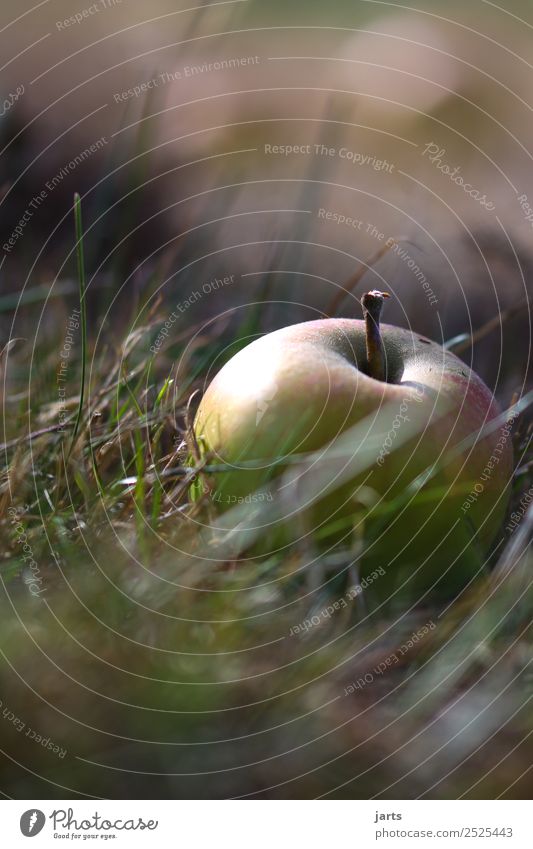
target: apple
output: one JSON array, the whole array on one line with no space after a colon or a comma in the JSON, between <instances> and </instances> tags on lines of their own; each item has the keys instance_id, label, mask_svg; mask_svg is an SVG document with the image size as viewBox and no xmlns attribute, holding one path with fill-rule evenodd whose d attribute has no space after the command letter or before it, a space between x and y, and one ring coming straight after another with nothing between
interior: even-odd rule
<instances>
[{"instance_id":1,"label":"apple","mask_svg":"<svg viewBox=\"0 0 533 849\"><path fill-rule=\"evenodd\" d=\"M502 413L490 389L461 360L438 344L407 329L379 323L386 292L371 291L362 297L363 320L342 318L316 320L288 326L257 339L231 358L211 381L198 408L193 427L200 450L226 465L226 471L216 476L209 496L221 511L242 502L254 503L254 522L261 518L261 502L286 499L288 480L296 481L300 492L310 491L309 505L291 514L289 502L273 524L266 522L264 535L274 548L309 533L323 545L347 540L352 533L364 538L364 550L358 563L361 577L380 566L388 576L381 582L387 593L404 586L419 593L432 588L448 596L484 568L484 560L505 513L512 470L511 437L504 424L490 427L490 422ZM332 470L322 491L316 491L316 468ZM349 451L348 464L334 453L336 444ZM433 470L421 486L420 477L429 467ZM313 458L299 468L299 458Z\"/></svg>"}]
</instances>

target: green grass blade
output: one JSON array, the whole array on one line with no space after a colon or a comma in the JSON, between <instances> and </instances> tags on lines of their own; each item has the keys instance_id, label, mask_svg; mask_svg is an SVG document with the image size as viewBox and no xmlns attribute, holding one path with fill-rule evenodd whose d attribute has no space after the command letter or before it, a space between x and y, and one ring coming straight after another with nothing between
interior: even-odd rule
<instances>
[{"instance_id":1,"label":"green grass blade","mask_svg":"<svg viewBox=\"0 0 533 849\"><path fill-rule=\"evenodd\" d=\"M80 196L77 192L74 196L74 213L76 237L76 248L81 317L82 347L81 358L81 376L79 400L77 413L73 431L71 443L67 459L69 458L75 442L78 433L83 411L85 389L86 371L87 336L86 295L86 286L85 269L83 245L83 230L81 206L81 200Z\"/></svg>"}]
</instances>

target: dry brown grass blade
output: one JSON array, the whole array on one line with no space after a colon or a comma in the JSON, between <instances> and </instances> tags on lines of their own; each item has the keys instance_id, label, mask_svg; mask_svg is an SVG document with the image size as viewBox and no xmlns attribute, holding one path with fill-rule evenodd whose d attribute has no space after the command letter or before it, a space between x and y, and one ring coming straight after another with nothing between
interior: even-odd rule
<instances>
[{"instance_id":1,"label":"dry brown grass blade","mask_svg":"<svg viewBox=\"0 0 533 849\"><path fill-rule=\"evenodd\" d=\"M340 288L327 306L324 314L328 317L334 317L338 309L347 295L351 293L367 272L371 268L395 245L402 241L407 241L406 237L389 238L386 243L374 254L370 258L367 263L362 264L362 266L347 282L342 288Z\"/></svg>"},{"instance_id":2,"label":"dry brown grass blade","mask_svg":"<svg viewBox=\"0 0 533 849\"><path fill-rule=\"evenodd\" d=\"M42 436L50 434L62 430L66 427L72 427L73 422L68 422L64 423L60 423L35 431L13 439L7 442L0 444L0 452L16 447L25 442L32 441Z\"/></svg>"},{"instance_id":3,"label":"dry brown grass blade","mask_svg":"<svg viewBox=\"0 0 533 849\"><path fill-rule=\"evenodd\" d=\"M458 355L470 347L474 345L487 335L514 315L518 313L528 305L528 301L523 299L492 318L479 328L467 339L453 347L453 352Z\"/></svg>"}]
</instances>

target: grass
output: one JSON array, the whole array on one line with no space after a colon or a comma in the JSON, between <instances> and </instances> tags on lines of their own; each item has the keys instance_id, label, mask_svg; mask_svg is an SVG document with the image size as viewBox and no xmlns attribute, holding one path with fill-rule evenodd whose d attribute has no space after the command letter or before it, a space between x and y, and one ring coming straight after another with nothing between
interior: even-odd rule
<instances>
[{"instance_id":1,"label":"grass","mask_svg":"<svg viewBox=\"0 0 533 849\"><path fill-rule=\"evenodd\" d=\"M60 321L53 339L40 340L28 394L28 342L18 342L3 354L5 412L2 481L0 490L3 594L0 620L2 791L17 798L110 797L351 797L528 797L532 712L530 555L529 546L533 515L522 508L532 485L531 426L523 413L514 429L516 468L509 513L522 511L518 528L500 539L485 575L472 582L455 602L403 596L401 605L379 606L371 587L346 601L347 588L358 581L357 560L365 542L367 505L360 504L360 532L327 549L328 526L282 551L256 555L257 536L238 531L250 508L242 504L220 518L209 498L191 499L192 480L207 481L222 470L208 455L191 471L190 397L201 385L210 358L228 342L258 330L258 313L223 339L212 333L182 371L174 366L185 351L185 339L175 341L156 359L149 350L164 317L156 312L123 339L112 336L97 348L87 337L86 288L80 198L75 201L81 352L69 362L66 426L58 428L57 353L63 341ZM10 716L61 748L59 755L36 743ZM28 562L36 563L39 595L32 593ZM22 559L22 544L29 546L31 561ZM297 502L295 522L303 520Z\"/></svg>"},{"instance_id":2,"label":"grass","mask_svg":"<svg viewBox=\"0 0 533 849\"><path fill-rule=\"evenodd\" d=\"M76 193L74 200L74 211L76 238L76 247L79 290L81 333L81 373L78 409L73 429L71 447L69 451L69 456L77 436L83 412L85 393L87 346L87 323L85 266L83 246L83 231L81 201L80 195Z\"/></svg>"}]
</instances>

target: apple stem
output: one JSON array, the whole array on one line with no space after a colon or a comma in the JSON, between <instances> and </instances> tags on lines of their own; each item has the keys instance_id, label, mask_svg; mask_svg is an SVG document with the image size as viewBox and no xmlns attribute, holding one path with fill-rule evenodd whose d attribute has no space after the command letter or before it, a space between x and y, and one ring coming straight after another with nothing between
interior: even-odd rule
<instances>
[{"instance_id":1,"label":"apple stem","mask_svg":"<svg viewBox=\"0 0 533 849\"><path fill-rule=\"evenodd\" d=\"M372 290L362 296L361 302L366 331L366 349L368 374L376 380L387 381L385 350L380 330L380 318L385 298L389 298L390 294L376 290Z\"/></svg>"}]
</instances>

